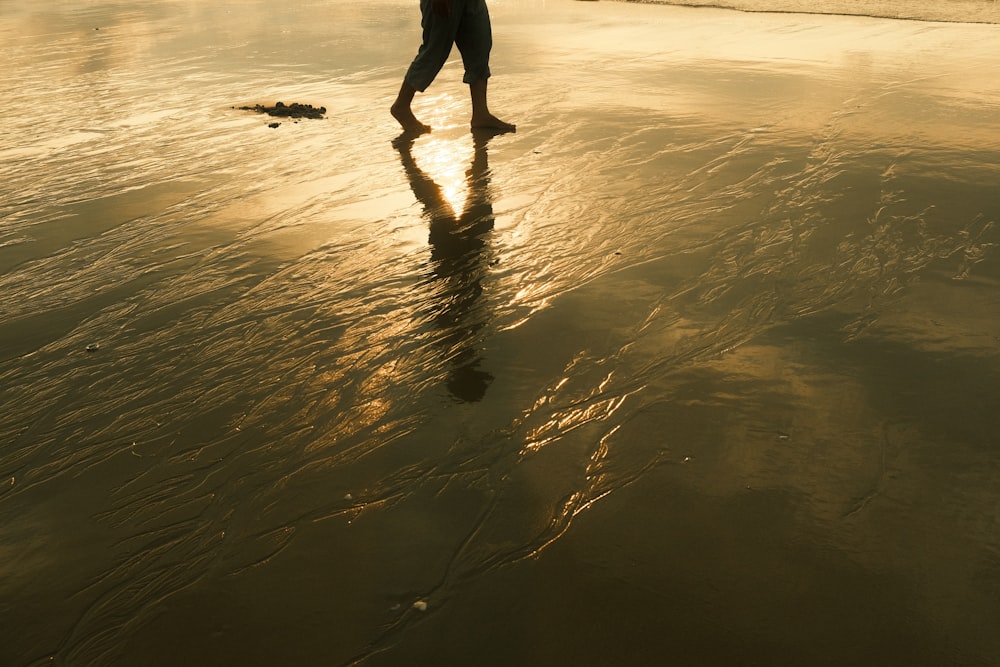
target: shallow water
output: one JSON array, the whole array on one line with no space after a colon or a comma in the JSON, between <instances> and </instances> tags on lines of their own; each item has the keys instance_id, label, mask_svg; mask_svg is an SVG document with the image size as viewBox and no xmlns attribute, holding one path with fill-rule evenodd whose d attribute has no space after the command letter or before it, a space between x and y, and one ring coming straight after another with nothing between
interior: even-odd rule
<instances>
[{"instance_id":1,"label":"shallow water","mask_svg":"<svg viewBox=\"0 0 1000 667\"><path fill-rule=\"evenodd\" d=\"M682 6L727 8L741 11L820 14L877 17L921 21L1000 24L1000 7L995 0L623 0L627 2L643 2Z\"/></svg>"},{"instance_id":2,"label":"shallow water","mask_svg":"<svg viewBox=\"0 0 1000 667\"><path fill-rule=\"evenodd\" d=\"M415 108L436 132L402 143L386 111L417 39L412 3L173 2L4 4L0 26L3 89L16 91L0 150L6 168L0 207L0 471L0 663L7 664L624 664L990 664L1000 658L1000 576L998 398L1000 105L995 27L936 25L841 17L770 16L618 4L511 0L491 3L496 35L491 107L519 124L518 133L479 140L469 134L459 63L452 63ZM271 121L232 107L279 100L327 106L327 120Z\"/></svg>"}]
</instances>

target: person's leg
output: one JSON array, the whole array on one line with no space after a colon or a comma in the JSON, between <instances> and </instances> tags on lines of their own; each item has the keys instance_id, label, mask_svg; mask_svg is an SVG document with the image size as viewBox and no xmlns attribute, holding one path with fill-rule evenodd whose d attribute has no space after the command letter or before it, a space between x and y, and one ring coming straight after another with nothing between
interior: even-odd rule
<instances>
[{"instance_id":1,"label":"person's leg","mask_svg":"<svg viewBox=\"0 0 1000 667\"><path fill-rule=\"evenodd\" d=\"M487 95L487 82L490 77L489 58L492 45L492 34L489 14L484 0L465 0L460 23L455 36L455 42L461 52L465 69L464 82L469 84L472 101L472 110L471 127L476 128L484 128L504 132L515 131L515 126L499 119L489 111Z\"/></svg>"},{"instance_id":2,"label":"person's leg","mask_svg":"<svg viewBox=\"0 0 1000 667\"><path fill-rule=\"evenodd\" d=\"M421 0L421 10L422 42L417 54L407 71L396 99L391 108L392 115L403 126L404 130L422 132L430 131L429 127L418 121L411 110L412 101L416 92L423 92L429 86L440 71L449 56L459 24L460 12L460 1L451 0L451 10L446 16L435 13L432 0Z\"/></svg>"},{"instance_id":3,"label":"person's leg","mask_svg":"<svg viewBox=\"0 0 1000 667\"><path fill-rule=\"evenodd\" d=\"M498 118L489 111L487 100L487 79L479 79L469 84L472 101L472 116L470 124L472 128L487 129L495 130L499 132L511 132L516 131L516 126Z\"/></svg>"},{"instance_id":4,"label":"person's leg","mask_svg":"<svg viewBox=\"0 0 1000 667\"><path fill-rule=\"evenodd\" d=\"M411 107L412 101L417 91L415 87L404 79L396 99L390 109L392 115L407 132L424 133L429 132L431 128L418 120L413 113Z\"/></svg>"}]
</instances>

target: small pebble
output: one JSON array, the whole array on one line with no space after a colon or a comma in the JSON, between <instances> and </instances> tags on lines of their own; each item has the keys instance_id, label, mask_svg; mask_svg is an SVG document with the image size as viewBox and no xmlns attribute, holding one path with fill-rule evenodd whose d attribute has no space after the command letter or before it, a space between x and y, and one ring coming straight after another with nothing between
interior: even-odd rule
<instances>
[{"instance_id":1,"label":"small pebble","mask_svg":"<svg viewBox=\"0 0 1000 667\"><path fill-rule=\"evenodd\" d=\"M85 350L88 352L94 352L100 349L100 345L97 343L91 343L86 346Z\"/></svg>"},{"instance_id":2,"label":"small pebble","mask_svg":"<svg viewBox=\"0 0 1000 667\"><path fill-rule=\"evenodd\" d=\"M427 602L423 600L419 600L413 603L413 608L419 611L423 612L427 610Z\"/></svg>"},{"instance_id":3,"label":"small pebble","mask_svg":"<svg viewBox=\"0 0 1000 667\"><path fill-rule=\"evenodd\" d=\"M281 123L277 122L273 122L268 125L269 128L275 128L279 127Z\"/></svg>"}]
</instances>

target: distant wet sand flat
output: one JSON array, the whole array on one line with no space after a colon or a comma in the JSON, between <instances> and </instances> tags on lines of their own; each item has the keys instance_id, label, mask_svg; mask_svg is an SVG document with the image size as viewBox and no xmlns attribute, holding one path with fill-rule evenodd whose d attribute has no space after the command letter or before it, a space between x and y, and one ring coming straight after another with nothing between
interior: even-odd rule
<instances>
[{"instance_id":1,"label":"distant wet sand flat","mask_svg":"<svg viewBox=\"0 0 1000 667\"><path fill-rule=\"evenodd\" d=\"M433 133L403 140L387 110L420 40L416 2L390 0L360 3L167 0L141 4L11 1L0 11L0 85L8 97L0 150L0 550L0 665L346 664L577 665L984 665L1000 658L1000 422L1000 233L1000 56L997 26L557 0L493 0L492 110L519 126L515 135L472 135L459 54L413 108ZM283 101L326 107L325 117L279 120L243 109Z\"/></svg>"}]
</instances>

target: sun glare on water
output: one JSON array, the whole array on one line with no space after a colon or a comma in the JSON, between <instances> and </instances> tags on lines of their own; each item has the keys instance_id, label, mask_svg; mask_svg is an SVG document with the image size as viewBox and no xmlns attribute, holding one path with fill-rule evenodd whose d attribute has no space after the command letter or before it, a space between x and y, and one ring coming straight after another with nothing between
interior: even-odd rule
<instances>
[{"instance_id":1,"label":"sun glare on water","mask_svg":"<svg viewBox=\"0 0 1000 667\"><path fill-rule=\"evenodd\" d=\"M465 207L468 196L468 189L466 172L472 160L472 148L470 142L457 139L447 139L432 137L416 143L414 153L418 164L431 180L439 186L443 197L450 207L454 215L459 216Z\"/></svg>"}]
</instances>

